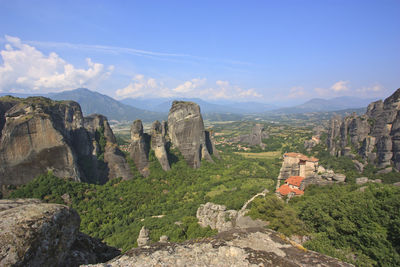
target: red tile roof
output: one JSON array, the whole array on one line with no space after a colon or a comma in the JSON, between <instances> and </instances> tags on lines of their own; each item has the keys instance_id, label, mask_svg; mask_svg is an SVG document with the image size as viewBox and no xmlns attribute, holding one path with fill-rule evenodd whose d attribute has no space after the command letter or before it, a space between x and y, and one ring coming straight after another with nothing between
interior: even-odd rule
<instances>
[{"instance_id":1,"label":"red tile roof","mask_svg":"<svg viewBox=\"0 0 400 267\"><path fill-rule=\"evenodd\" d=\"M288 152L290 153L284 153L284 157L292 157L299 158L301 160L313 162L317 162L319 161L318 158L312 157L308 157L300 153L292 152Z\"/></svg>"},{"instance_id":2,"label":"red tile roof","mask_svg":"<svg viewBox=\"0 0 400 267\"><path fill-rule=\"evenodd\" d=\"M290 184L295 186L300 187L302 180L303 182L304 177L300 176L292 176L285 180L285 183Z\"/></svg>"},{"instance_id":3,"label":"red tile roof","mask_svg":"<svg viewBox=\"0 0 400 267\"><path fill-rule=\"evenodd\" d=\"M293 192L297 195L303 195L304 193L304 191L298 189L292 188L291 189L288 185L284 184L285 185L280 186L276 191L280 193L280 194L284 196L284 195L288 195L289 193Z\"/></svg>"}]
</instances>

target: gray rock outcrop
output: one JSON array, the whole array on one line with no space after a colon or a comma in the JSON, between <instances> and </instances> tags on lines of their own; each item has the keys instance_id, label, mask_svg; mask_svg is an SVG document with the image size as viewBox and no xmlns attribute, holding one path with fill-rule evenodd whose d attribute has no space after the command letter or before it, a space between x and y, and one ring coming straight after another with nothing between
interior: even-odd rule
<instances>
[{"instance_id":1,"label":"gray rock outcrop","mask_svg":"<svg viewBox=\"0 0 400 267\"><path fill-rule=\"evenodd\" d=\"M92 149L91 153L93 166L92 171L98 177L102 177L104 182L113 178L122 178L125 180L133 178L128 164L123 153L119 149L114 135L106 117L98 114L93 114L84 118L84 126L89 135L90 139L92 142ZM102 157L102 161L97 160L100 155ZM100 166L105 162L104 166Z\"/></svg>"},{"instance_id":2,"label":"gray rock outcrop","mask_svg":"<svg viewBox=\"0 0 400 267\"><path fill-rule=\"evenodd\" d=\"M150 142L150 138L147 134L143 132L143 126L141 120L137 120L132 123L131 129L131 143L129 148L130 156L133 160L136 166L141 174L146 177L149 175L149 156Z\"/></svg>"},{"instance_id":3,"label":"gray rock outcrop","mask_svg":"<svg viewBox=\"0 0 400 267\"><path fill-rule=\"evenodd\" d=\"M104 262L118 256L120 252L116 249L108 246L93 238L79 232L80 219L78 214L72 209L63 205L42 203L37 200L30 199L24 200L21 199L17 200L0 200L0 215L2 219L0 221L0 266L77 266L83 264Z\"/></svg>"},{"instance_id":4,"label":"gray rock outcrop","mask_svg":"<svg viewBox=\"0 0 400 267\"><path fill-rule=\"evenodd\" d=\"M151 141L151 148L154 152L159 162L163 169L163 170L167 171L170 170L170 166L166 149L166 137L165 139L166 132L165 128L166 124L164 123L165 122L161 123L159 121L155 121L152 126Z\"/></svg>"},{"instance_id":5,"label":"gray rock outcrop","mask_svg":"<svg viewBox=\"0 0 400 267\"><path fill-rule=\"evenodd\" d=\"M351 155L350 151L354 151L360 155L365 160L381 168L389 166L393 166L400 171L400 88L389 97L383 101L378 101L374 102L369 105L365 114L361 116L352 115L344 118L336 117L332 118L329 125L327 142L330 153L337 156Z\"/></svg>"},{"instance_id":6,"label":"gray rock outcrop","mask_svg":"<svg viewBox=\"0 0 400 267\"><path fill-rule=\"evenodd\" d=\"M134 248L123 255L108 262L106 265L111 267L122 266L218 266L224 267L239 266L277 266L288 267L301 266L305 267L318 266L325 267L354 266L336 259L302 248L301 246L282 238L278 233L271 230L260 228L250 228L246 229L237 229L221 233L214 237L201 240L189 241L181 243L155 243L147 247ZM105 266L100 264L94 266Z\"/></svg>"},{"instance_id":7,"label":"gray rock outcrop","mask_svg":"<svg viewBox=\"0 0 400 267\"><path fill-rule=\"evenodd\" d=\"M262 227L266 226L267 222L257 219L253 219L246 215L248 211L247 206L256 198L260 196L265 196L268 192L268 190L264 190L263 192L255 195L244 204L240 211L232 210L227 210L225 206L216 204L209 202L205 204L201 204L196 212L196 216L201 227L205 227L210 226L211 229L215 229L219 232L227 231L236 228L241 228Z\"/></svg>"},{"instance_id":8,"label":"gray rock outcrop","mask_svg":"<svg viewBox=\"0 0 400 267\"><path fill-rule=\"evenodd\" d=\"M264 126L261 124L255 124L251 130L250 134L243 135L236 137L232 138L230 141L237 143L242 143L247 144L251 146L259 146L263 149L264 149L266 145L262 142L263 139L267 139L268 138L268 134L265 130Z\"/></svg>"},{"instance_id":9,"label":"gray rock outcrop","mask_svg":"<svg viewBox=\"0 0 400 267\"><path fill-rule=\"evenodd\" d=\"M144 246L149 244L149 230L147 229L143 226L140 231L139 234L137 241L138 246Z\"/></svg>"},{"instance_id":10,"label":"gray rock outcrop","mask_svg":"<svg viewBox=\"0 0 400 267\"><path fill-rule=\"evenodd\" d=\"M126 170L126 160L118 156L118 160L113 160L120 152L116 145L115 138L105 117L97 115L85 119L82 115L81 109L78 103L71 101L55 101L42 97L32 97L25 99L15 98L11 101L7 98L0 98L1 107L0 118L1 129L0 146L0 185L17 185L24 184L41 174L51 171L60 178L71 178L77 181L102 182L121 176L126 179L130 179L129 172L118 170ZM104 160L100 160L96 157L100 147L99 140L94 133L101 121L103 126L106 146ZM104 165L101 172L96 171L100 161Z\"/></svg>"},{"instance_id":11,"label":"gray rock outcrop","mask_svg":"<svg viewBox=\"0 0 400 267\"><path fill-rule=\"evenodd\" d=\"M219 205L209 202L205 204L201 204L197 211L196 216L201 226L204 227L210 226L211 229L215 229L219 232L230 230L236 226L235 222L238 216L238 212L234 210L227 210L224 205Z\"/></svg>"},{"instance_id":12,"label":"gray rock outcrop","mask_svg":"<svg viewBox=\"0 0 400 267\"><path fill-rule=\"evenodd\" d=\"M192 102L178 101L173 101L168 117L168 130L170 139L173 145L178 148L190 167L196 168L200 167L202 158L211 162L213 161L210 154L209 147L206 143L206 135L203 120L200 111L200 107L196 104Z\"/></svg>"}]
</instances>

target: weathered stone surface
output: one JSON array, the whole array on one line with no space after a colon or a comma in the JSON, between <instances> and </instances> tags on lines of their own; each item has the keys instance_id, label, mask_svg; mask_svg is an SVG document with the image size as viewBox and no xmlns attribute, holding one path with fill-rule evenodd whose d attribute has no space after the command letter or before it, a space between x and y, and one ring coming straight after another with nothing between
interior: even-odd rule
<instances>
[{"instance_id":1,"label":"weathered stone surface","mask_svg":"<svg viewBox=\"0 0 400 267\"><path fill-rule=\"evenodd\" d=\"M334 180L340 182L344 182L346 180L346 176L343 174L334 174L332 178Z\"/></svg>"},{"instance_id":2,"label":"weathered stone surface","mask_svg":"<svg viewBox=\"0 0 400 267\"><path fill-rule=\"evenodd\" d=\"M29 199L25 200L20 199L16 200L0 200L0 266L77 266L81 264L103 262L119 255L119 251L106 245L79 232L80 219L77 213L72 209L64 205L41 203L37 200Z\"/></svg>"},{"instance_id":3,"label":"weathered stone surface","mask_svg":"<svg viewBox=\"0 0 400 267\"><path fill-rule=\"evenodd\" d=\"M200 111L200 107L196 104L192 102L174 101L170 110L168 117L168 128L169 136L173 145L177 147L187 162L189 166L196 168L200 167L202 158L212 162L212 159L206 143L206 137L203 120Z\"/></svg>"},{"instance_id":4,"label":"weathered stone surface","mask_svg":"<svg viewBox=\"0 0 400 267\"><path fill-rule=\"evenodd\" d=\"M253 219L246 215L248 211L247 206L256 198L260 196L265 197L269 190L264 190L264 191L255 195L244 204L242 208L238 211L234 210L227 210L225 206L216 204L209 202L205 204L200 205L197 211L196 216L201 226L204 227L210 226L211 229L215 229L219 232L226 231L235 228L241 228L262 227L266 226L267 222L257 219Z\"/></svg>"},{"instance_id":5,"label":"weathered stone surface","mask_svg":"<svg viewBox=\"0 0 400 267\"><path fill-rule=\"evenodd\" d=\"M149 230L147 229L143 226L140 231L139 234L137 241L138 246L144 246L149 244Z\"/></svg>"},{"instance_id":6,"label":"weathered stone surface","mask_svg":"<svg viewBox=\"0 0 400 267\"><path fill-rule=\"evenodd\" d=\"M83 117L79 105L74 102L55 102L45 98L29 98L25 100L21 100L5 113L6 122L3 128L0 144L0 183L8 185L18 185L26 183L36 176L53 169L54 174L60 177L70 177L79 181L82 177L80 169L77 163L77 152L73 151L72 141L76 132L83 128Z\"/></svg>"},{"instance_id":7,"label":"weathered stone surface","mask_svg":"<svg viewBox=\"0 0 400 267\"><path fill-rule=\"evenodd\" d=\"M165 128L163 129L163 125L165 127L165 123L161 124L159 121L155 121L152 126L151 141L151 147L155 154L163 169L163 170L167 171L170 170L170 166L166 149Z\"/></svg>"},{"instance_id":8,"label":"weathered stone surface","mask_svg":"<svg viewBox=\"0 0 400 267\"><path fill-rule=\"evenodd\" d=\"M360 184L358 185L363 184L364 184L368 182L369 181L368 177L359 177L361 178L356 178L356 184Z\"/></svg>"},{"instance_id":9,"label":"weathered stone surface","mask_svg":"<svg viewBox=\"0 0 400 267\"><path fill-rule=\"evenodd\" d=\"M98 114L93 114L84 118L84 126L87 131L92 142L93 151L90 151L93 166L92 173L96 173L97 178L103 180L99 182L106 182L107 180L120 177L126 180L133 177L128 164L123 153L119 149L114 135L106 117ZM99 132L103 132L105 139L105 144L104 151L100 151L101 147L99 136ZM97 155L103 152L103 156L105 165L101 166L97 159Z\"/></svg>"},{"instance_id":10,"label":"weathered stone surface","mask_svg":"<svg viewBox=\"0 0 400 267\"><path fill-rule=\"evenodd\" d=\"M342 119L335 117L331 119L328 134L328 138L327 142L330 153L337 156L344 155L352 149L353 149L366 160L371 163L376 165L381 168L393 165L398 170L400 170L400 88L384 101L377 101L372 103L368 106L366 114L359 116L353 115ZM341 130L338 132L338 127Z\"/></svg>"},{"instance_id":11,"label":"weathered stone surface","mask_svg":"<svg viewBox=\"0 0 400 267\"><path fill-rule=\"evenodd\" d=\"M163 234L160 238L159 242L164 243L168 242L169 239L168 236L164 235Z\"/></svg>"},{"instance_id":12,"label":"weathered stone surface","mask_svg":"<svg viewBox=\"0 0 400 267\"><path fill-rule=\"evenodd\" d=\"M149 158L150 140L150 136L149 136L143 132L143 126L141 120L137 120L132 123L131 129L131 142L129 150L130 156L133 160L136 166L141 174L146 177L149 175L149 161L148 156Z\"/></svg>"},{"instance_id":13,"label":"weathered stone surface","mask_svg":"<svg viewBox=\"0 0 400 267\"><path fill-rule=\"evenodd\" d=\"M211 229L215 229L219 232L226 231L231 229L235 227L235 223L238 215L238 212L234 210L227 210L224 205L219 205L210 202L200 205L197 211L196 216L199 221L199 224L203 227L210 226Z\"/></svg>"},{"instance_id":14,"label":"weathered stone surface","mask_svg":"<svg viewBox=\"0 0 400 267\"><path fill-rule=\"evenodd\" d=\"M106 165L101 172L97 171L99 162L96 156L100 147L94 131L99 128L101 123L104 127L104 134L107 140L107 144L115 145L115 138L109 126L106 118L100 115L91 116L84 118L78 103L71 101L55 101L42 97L32 97L25 99L13 98L12 106L9 102L1 102L5 98L0 98L2 109L3 127L0 140L0 185L20 185L28 182L37 176L51 170L57 176L61 178L71 178L77 181L104 182L117 176L122 176L126 179L130 178L130 173L116 171L116 169L123 169L126 163L124 158L119 158L119 161L113 161L112 157L118 157L118 149L106 150L110 156L105 160ZM4 106L9 107L3 115Z\"/></svg>"},{"instance_id":15,"label":"weathered stone surface","mask_svg":"<svg viewBox=\"0 0 400 267\"><path fill-rule=\"evenodd\" d=\"M193 241L188 241L180 244L172 243L156 243L146 247L134 248L123 255L110 261L103 265L94 265L97 266L196 266L219 266L223 267L240 266L280 266L284 267L303 266L353 266L333 258L311 251L305 249L298 245L283 238L277 233L271 230L259 228L249 228L245 229L236 229L218 234L216 237Z\"/></svg>"}]
</instances>

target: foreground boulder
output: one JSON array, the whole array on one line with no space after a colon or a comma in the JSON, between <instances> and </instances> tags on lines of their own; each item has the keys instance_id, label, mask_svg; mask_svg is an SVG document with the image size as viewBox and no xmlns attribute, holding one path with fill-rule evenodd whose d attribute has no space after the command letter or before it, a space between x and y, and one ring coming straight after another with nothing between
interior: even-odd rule
<instances>
[{"instance_id":1,"label":"foreground boulder","mask_svg":"<svg viewBox=\"0 0 400 267\"><path fill-rule=\"evenodd\" d=\"M94 265L97 266L230 266L307 266L353 266L335 259L312 251L308 251L300 246L288 241L279 234L271 230L260 228L248 228L246 229L237 229L221 233L214 237L201 240L189 241L178 244L174 243L156 243L148 246L132 249L125 254L104 264Z\"/></svg>"},{"instance_id":2,"label":"foreground boulder","mask_svg":"<svg viewBox=\"0 0 400 267\"><path fill-rule=\"evenodd\" d=\"M177 147L182 154L188 165L194 168L200 167L202 158L211 162L212 162L210 147L212 149L212 143L207 144L207 141L210 142L210 139L207 140L203 121L200 111L200 107L196 103L181 101L174 101L168 115L168 128L169 136L173 145Z\"/></svg>"},{"instance_id":3,"label":"foreground boulder","mask_svg":"<svg viewBox=\"0 0 400 267\"><path fill-rule=\"evenodd\" d=\"M42 97L32 97L24 99L11 97L2 97L0 103L0 185L19 185L24 184L41 174L51 171L57 176L63 178L68 178L79 181L102 183L110 179L120 177L127 179L131 178L128 166L121 152L116 146L115 138L105 117L100 115L95 115L84 118L79 104L72 101L55 101Z\"/></svg>"},{"instance_id":4,"label":"foreground boulder","mask_svg":"<svg viewBox=\"0 0 400 267\"><path fill-rule=\"evenodd\" d=\"M80 219L78 214L72 209L63 205L42 203L38 200L30 199L19 199L17 200L0 200L0 266L78 266L81 264L104 262L113 258L119 255L119 251L102 243L98 240L79 232Z\"/></svg>"}]
</instances>

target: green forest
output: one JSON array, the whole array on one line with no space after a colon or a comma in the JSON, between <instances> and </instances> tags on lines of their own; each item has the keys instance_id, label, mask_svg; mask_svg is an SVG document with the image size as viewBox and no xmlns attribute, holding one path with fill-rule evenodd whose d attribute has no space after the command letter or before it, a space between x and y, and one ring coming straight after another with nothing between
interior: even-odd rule
<instances>
[{"instance_id":1,"label":"green forest","mask_svg":"<svg viewBox=\"0 0 400 267\"><path fill-rule=\"evenodd\" d=\"M215 231L208 228L203 229L197 223L196 212L199 205L208 202L226 205L230 209L239 209L253 195L266 189L273 190L275 181L280 167L280 162L276 160L268 162L264 160L246 160L237 154L225 155L219 160L215 158L215 163L202 162L202 166L196 170L189 167L178 152L176 154L178 161L173 164L170 171L165 173L151 152L150 176L146 178L142 177L131 162L132 171L136 174L134 179L126 181L119 179L114 179L103 185L98 185L64 180L56 177L50 173L40 176L12 193L10 197L17 198L33 197L49 202L64 204L63 195L67 193L70 198L70 206L76 209L81 217L81 231L90 235L104 240L109 244L125 251L136 245L136 240L141 227L144 226L150 230L150 237L152 241L158 241L161 235L167 235L171 241L179 241L214 235Z\"/></svg>"}]
</instances>

